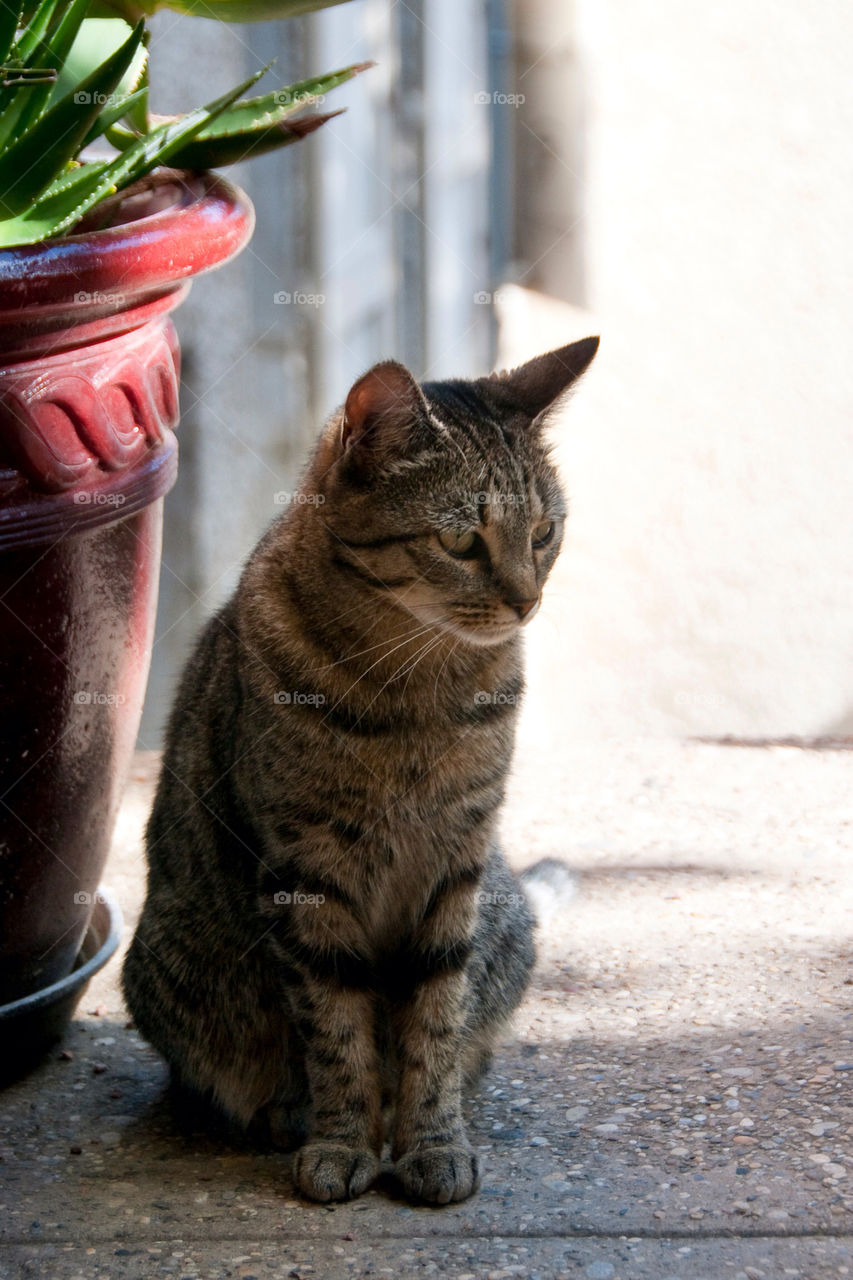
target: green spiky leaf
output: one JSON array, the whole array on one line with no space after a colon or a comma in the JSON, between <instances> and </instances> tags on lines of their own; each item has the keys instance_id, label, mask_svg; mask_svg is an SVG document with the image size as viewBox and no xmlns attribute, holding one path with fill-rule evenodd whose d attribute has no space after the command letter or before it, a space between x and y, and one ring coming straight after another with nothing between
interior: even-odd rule
<instances>
[{"instance_id":1,"label":"green spiky leaf","mask_svg":"<svg viewBox=\"0 0 853 1280\"><path fill-rule=\"evenodd\" d=\"M325 75L298 82L271 93L237 103L206 128L174 158L174 163L181 167L198 169L215 167L240 161L292 143L314 131L339 112L309 116L294 120L292 116L307 104L316 101L373 64L359 63Z\"/></svg>"},{"instance_id":2,"label":"green spiky leaf","mask_svg":"<svg viewBox=\"0 0 853 1280\"><path fill-rule=\"evenodd\" d=\"M54 18L61 15L72 0L40 0L38 7L12 46L5 61L7 72L0 87L0 148L5 147L15 135L20 118L26 109L32 94L40 91L40 101L44 103L43 91L50 93L57 74L57 60L45 55L45 41Z\"/></svg>"},{"instance_id":3,"label":"green spiky leaf","mask_svg":"<svg viewBox=\"0 0 853 1280\"><path fill-rule=\"evenodd\" d=\"M59 73L59 77L54 93L55 101L78 86L80 81L102 63L124 43L130 33L132 25L114 17L110 19L94 19L88 16L83 23ZM141 86L145 80L148 55L144 40L118 87L119 92L129 94Z\"/></svg>"},{"instance_id":4,"label":"green spiky leaf","mask_svg":"<svg viewBox=\"0 0 853 1280\"><path fill-rule=\"evenodd\" d=\"M182 149L174 163L180 167L197 170L223 166L243 161L297 142L342 112L337 111L302 118L289 124L285 123L222 137L197 138Z\"/></svg>"},{"instance_id":5,"label":"green spiky leaf","mask_svg":"<svg viewBox=\"0 0 853 1280\"><path fill-rule=\"evenodd\" d=\"M147 87L126 96L118 97L117 101L110 106L105 106L83 141L81 150L106 133L117 121L133 114L136 108L147 99Z\"/></svg>"},{"instance_id":6,"label":"green spiky leaf","mask_svg":"<svg viewBox=\"0 0 853 1280\"><path fill-rule=\"evenodd\" d=\"M197 169L227 163L297 141L338 112L295 116L307 102L320 102L325 94L363 69L364 64L344 68L241 103L237 100L263 73L206 106L177 119L159 121L148 117L146 34L139 15L162 8L229 21L247 21L309 12L344 0L165 0L26 0L0 0L0 247L32 243L69 230L97 204L143 176L161 162ZM114 158L79 164L81 150L102 136L121 152Z\"/></svg>"},{"instance_id":7,"label":"green spiky leaf","mask_svg":"<svg viewBox=\"0 0 853 1280\"><path fill-rule=\"evenodd\" d=\"M148 93L149 89L148 76L148 68L147 63L143 68L136 92L131 95L126 116L129 122L140 135L149 132L148 111Z\"/></svg>"},{"instance_id":8,"label":"green spiky leaf","mask_svg":"<svg viewBox=\"0 0 853 1280\"><path fill-rule=\"evenodd\" d=\"M61 13L63 6L62 0L41 0L31 15L25 13L26 25L14 48L16 56L25 62L31 57L35 50L43 41L49 29L58 8Z\"/></svg>"},{"instance_id":9,"label":"green spiky leaf","mask_svg":"<svg viewBox=\"0 0 853 1280\"><path fill-rule=\"evenodd\" d=\"M36 67L50 67L58 72L63 65L76 38L91 0L72 0L64 12L58 15L58 22L45 36L32 53L30 61ZM24 93L20 91L16 98L16 107L19 101L22 105L11 131L11 138L19 138L41 117L55 91L55 85L48 80Z\"/></svg>"},{"instance_id":10,"label":"green spiky leaf","mask_svg":"<svg viewBox=\"0 0 853 1280\"><path fill-rule=\"evenodd\" d=\"M22 6L9 3L9 0L0 0L0 62L4 67L15 43L15 37L18 29L22 24Z\"/></svg>"},{"instance_id":11,"label":"green spiky leaf","mask_svg":"<svg viewBox=\"0 0 853 1280\"><path fill-rule=\"evenodd\" d=\"M44 115L31 129L6 149L0 160L0 216L14 217L24 212L45 190L59 173L77 154L84 140L101 111L105 100L112 94L131 61L143 35L143 26L141 22L117 52L82 82L77 90L67 95Z\"/></svg>"},{"instance_id":12,"label":"green spiky leaf","mask_svg":"<svg viewBox=\"0 0 853 1280\"><path fill-rule=\"evenodd\" d=\"M184 143L190 139L256 82L262 71L219 99L182 117L178 122L163 125L140 139L112 162L82 167L67 181L60 180L28 209L16 216L0 222L0 247L35 243L68 230L99 202L119 188L134 182L159 164L169 161Z\"/></svg>"}]
</instances>

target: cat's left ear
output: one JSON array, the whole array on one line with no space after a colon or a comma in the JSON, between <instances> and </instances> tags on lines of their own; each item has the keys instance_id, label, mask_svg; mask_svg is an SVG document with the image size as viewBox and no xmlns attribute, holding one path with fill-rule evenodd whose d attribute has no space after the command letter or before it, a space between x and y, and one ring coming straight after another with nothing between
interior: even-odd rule
<instances>
[{"instance_id":1,"label":"cat's left ear","mask_svg":"<svg viewBox=\"0 0 853 1280\"><path fill-rule=\"evenodd\" d=\"M384 361L374 366L355 383L347 396L341 425L340 442L344 452L361 461L377 460L407 451L415 428L427 418L426 404L419 387L407 369L396 361Z\"/></svg>"},{"instance_id":2,"label":"cat's left ear","mask_svg":"<svg viewBox=\"0 0 853 1280\"><path fill-rule=\"evenodd\" d=\"M584 339L539 356L512 370L493 374L482 382L491 395L532 421L537 419L582 376L592 361L598 349L600 339L596 336Z\"/></svg>"}]
</instances>

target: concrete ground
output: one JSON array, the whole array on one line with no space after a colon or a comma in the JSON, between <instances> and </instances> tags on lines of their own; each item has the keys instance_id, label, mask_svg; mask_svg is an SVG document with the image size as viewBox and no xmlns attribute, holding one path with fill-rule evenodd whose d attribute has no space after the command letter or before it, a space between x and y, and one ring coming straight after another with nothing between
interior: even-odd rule
<instances>
[{"instance_id":1,"label":"concrete ground","mask_svg":"<svg viewBox=\"0 0 853 1280\"><path fill-rule=\"evenodd\" d=\"M482 1191L467 1203L443 1209L412 1208L383 1183L353 1204L319 1208L294 1198L288 1156L234 1148L212 1135L180 1132L164 1097L164 1066L126 1023L115 958L88 989L65 1041L34 1075L0 1095L0 1277L225 1278L453 1277L457 1280L582 1277L588 1280L767 1280L853 1276L853 1044L850 853L853 842L853 755L849 751L742 747L659 741L542 746L525 733L504 824L517 866L556 856L575 874L575 898L545 922L533 987L491 1073L469 1108L471 1134L485 1164ZM157 760L139 756L105 879L123 904L128 936L144 889L140 837Z\"/></svg>"}]
</instances>

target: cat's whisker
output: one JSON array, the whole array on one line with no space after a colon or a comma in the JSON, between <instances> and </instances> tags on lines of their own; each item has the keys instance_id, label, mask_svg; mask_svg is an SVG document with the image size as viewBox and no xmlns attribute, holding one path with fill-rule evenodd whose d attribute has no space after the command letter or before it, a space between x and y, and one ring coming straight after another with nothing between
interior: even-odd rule
<instances>
[{"instance_id":1,"label":"cat's whisker","mask_svg":"<svg viewBox=\"0 0 853 1280\"><path fill-rule=\"evenodd\" d=\"M439 681L443 672L452 658L454 657L459 646L462 642L460 637L454 641L437 672L434 684L433 708L437 710L437 701Z\"/></svg>"},{"instance_id":2,"label":"cat's whisker","mask_svg":"<svg viewBox=\"0 0 853 1280\"><path fill-rule=\"evenodd\" d=\"M400 594L392 601L386 602L384 610L377 612L377 602L372 599L363 602L361 606L365 612L374 615L372 623L359 638L366 639L376 626L380 625L384 619L393 614L411 590L426 578L426 571L413 579ZM329 666L337 665L351 655L347 652ZM341 618L347 615L345 613L337 616ZM335 620L329 619L328 626Z\"/></svg>"},{"instance_id":3,"label":"cat's whisker","mask_svg":"<svg viewBox=\"0 0 853 1280\"><path fill-rule=\"evenodd\" d=\"M421 656L431 648L434 648L446 639L445 634L440 632L431 634L424 643L412 654L403 660L392 675L384 683L381 687L384 688L389 684L394 682L400 675L404 673L409 663L419 661Z\"/></svg>"},{"instance_id":4,"label":"cat's whisker","mask_svg":"<svg viewBox=\"0 0 853 1280\"><path fill-rule=\"evenodd\" d=\"M442 644L447 638L443 632L429 638L425 644L412 655L401 663L394 675L387 681L384 687L400 678L404 674L410 675L415 666L430 652Z\"/></svg>"},{"instance_id":5,"label":"cat's whisker","mask_svg":"<svg viewBox=\"0 0 853 1280\"><path fill-rule=\"evenodd\" d=\"M391 643L399 639L406 640L415 638L429 629L428 624L416 623L410 631L398 634L369 647L354 653L348 652L334 662L323 666L309 669L313 672L327 671L343 665L345 662L352 661Z\"/></svg>"},{"instance_id":6,"label":"cat's whisker","mask_svg":"<svg viewBox=\"0 0 853 1280\"><path fill-rule=\"evenodd\" d=\"M330 710L333 711L343 704L350 694L362 680L364 680L370 672L405 645L411 642L408 638L398 644L387 653L383 654L370 665L349 687L334 704Z\"/></svg>"},{"instance_id":7,"label":"cat's whisker","mask_svg":"<svg viewBox=\"0 0 853 1280\"><path fill-rule=\"evenodd\" d=\"M400 699L402 704L411 677L417 665L440 645L445 638L443 635L438 635L429 647L412 663L406 677L406 680L400 692Z\"/></svg>"},{"instance_id":8,"label":"cat's whisker","mask_svg":"<svg viewBox=\"0 0 853 1280\"><path fill-rule=\"evenodd\" d=\"M331 625L353 614L362 614L372 616L375 614L377 603L375 598L365 600L359 599L355 605L337 615L326 618L327 625ZM385 612L385 616L393 612L393 606L386 605Z\"/></svg>"},{"instance_id":9,"label":"cat's whisker","mask_svg":"<svg viewBox=\"0 0 853 1280\"><path fill-rule=\"evenodd\" d=\"M395 671L383 684L361 713L355 723L354 728L358 725L388 685L394 682L404 671L408 663L415 660L415 664L429 651L430 647L434 647L441 642L444 637L441 633L431 637L417 650L415 654L408 657L401 663Z\"/></svg>"}]
</instances>

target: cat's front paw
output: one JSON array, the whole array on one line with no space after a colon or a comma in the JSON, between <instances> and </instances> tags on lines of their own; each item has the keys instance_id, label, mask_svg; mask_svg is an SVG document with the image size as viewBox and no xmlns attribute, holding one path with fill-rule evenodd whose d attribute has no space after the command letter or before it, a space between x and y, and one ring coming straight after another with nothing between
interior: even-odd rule
<instances>
[{"instance_id":1,"label":"cat's front paw","mask_svg":"<svg viewBox=\"0 0 853 1280\"><path fill-rule=\"evenodd\" d=\"M295 1158L294 1175L297 1188L307 1198L322 1202L345 1200L358 1196L368 1188L378 1175L380 1163L375 1153L367 1148L354 1148L332 1141L313 1141L300 1148Z\"/></svg>"},{"instance_id":2,"label":"cat's front paw","mask_svg":"<svg viewBox=\"0 0 853 1280\"><path fill-rule=\"evenodd\" d=\"M395 1164L395 1175L405 1195L409 1198L436 1204L445 1204L466 1199L479 1188L479 1173L477 1157L469 1147L459 1144L414 1149L400 1158Z\"/></svg>"}]
</instances>

